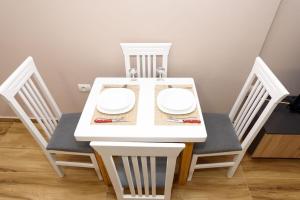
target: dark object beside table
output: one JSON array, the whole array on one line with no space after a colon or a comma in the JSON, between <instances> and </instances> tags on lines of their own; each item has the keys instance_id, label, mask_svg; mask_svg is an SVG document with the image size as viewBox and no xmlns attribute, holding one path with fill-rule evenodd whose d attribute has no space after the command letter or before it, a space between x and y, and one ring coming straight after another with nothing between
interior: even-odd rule
<instances>
[{"instance_id":1,"label":"dark object beside table","mask_svg":"<svg viewBox=\"0 0 300 200\"><path fill-rule=\"evenodd\" d=\"M300 158L300 113L291 112L287 104L279 104L266 123L260 133L255 140L249 150L252 154L252 157L273 158ZM290 96L283 101L291 101L296 97Z\"/></svg>"}]
</instances>

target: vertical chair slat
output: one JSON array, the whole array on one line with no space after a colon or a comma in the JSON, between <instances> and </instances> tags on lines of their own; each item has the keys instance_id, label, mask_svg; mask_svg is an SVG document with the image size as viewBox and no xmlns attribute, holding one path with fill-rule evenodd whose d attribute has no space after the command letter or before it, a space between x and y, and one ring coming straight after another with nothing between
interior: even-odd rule
<instances>
[{"instance_id":1,"label":"vertical chair slat","mask_svg":"<svg viewBox=\"0 0 300 200\"><path fill-rule=\"evenodd\" d=\"M241 131L239 137L240 140L244 135L246 131L256 114L258 113L259 109L260 109L267 98L268 96L268 91L267 93L265 89L262 97L260 97L260 100L252 113L244 127Z\"/></svg>"},{"instance_id":2,"label":"vertical chair slat","mask_svg":"<svg viewBox=\"0 0 300 200\"><path fill-rule=\"evenodd\" d=\"M237 125L240 122L242 114L244 113L245 109L251 98L253 93L254 93L257 88L259 84L259 81L257 80L252 88L252 91L251 89L250 93L246 99L243 105L234 121L234 124L233 122L235 129Z\"/></svg>"},{"instance_id":3,"label":"vertical chair slat","mask_svg":"<svg viewBox=\"0 0 300 200\"><path fill-rule=\"evenodd\" d=\"M41 90L43 94L44 94L48 101L51 108L54 112L56 116L56 117L60 118L62 114L59 108L51 94L48 89L41 76L39 72L35 69L35 72L32 77L33 77L34 81L35 79L37 84Z\"/></svg>"},{"instance_id":4,"label":"vertical chair slat","mask_svg":"<svg viewBox=\"0 0 300 200\"><path fill-rule=\"evenodd\" d=\"M247 99L243 106L244 109L239 113L240 117L236 124L235 123L236 127L235 125L235 130L239 130L238 129L242 122L244 118L247 113L249 108L252 104L259 91L261 90L262 86L262 85L260 82L257 87L253 88L253 90L252 90L247 98Z\"/></svg>"},{"instance_id":5,"label":"vertical chair slat","mask_svg":"<svg viewBox=\"0 0 300 200\"><path fill-rule=\"evenodd\" d=\"M140 67L141 69L140 55L136 55L136 63L137 67L136 65L137 69L137 76L140 77L141 75L141 71Z\"/></svg>"},{"instance_id":6,"label":"vertical chair slat","mask_svg":"<svg viewBox=\"0 0 300 200\"><path fill-rule=\"evenodd\" d=\"M148 77L151 77L151 55L147 55L147 69L148 67L147 73Z\"/></svg>"},{"instance_id":7,"label":"vertical chair slat","mask_svg":"<svg viewBox=\"0 0 300 200\"><path fill-rule=\"evenodd\" d=\"M175 170L176 162L176 157L175 157L172 156L167 159L166 173L165 178L165 185L172 185L173 183L174 173L170 173L170 172ZM171 190L171 188L169 187L165 187L164 193L165 195L165 200L170 200Z\"/></svg>"},{"instance_id":8,"label":"vertical chair slat","mask_svg":"<svg viewBox=\"0 0 300 200\"><path fill-rule=\"evenodd\" d=\"M154 157L150 157L150 162L151 174L151 178L152 192L152 196L156 196L156 158Z\"/></svg>"},{"instance_id":9,"label":"vertical chair slat","mask_svg":"<svg viewBox=\"0 0 300 200\"><path fill-rule=\"evenodd\" d=\"M130 56L129 55L125 55L125 63L126 73L126 77L130 77L130 72L129 74L130 66Z\"/></svg>"},{"instance_id":10,"label":"vertical chair slat","mask_svg":"<svg viewBox=\"0 0 300 200\"><path fill-rule=\"evenodd\" d=\"M48 105L45 100L42 96L37 88L31 79L28 80L28 81L32 88L35 92L37 95L37 96L41 102L43 107L46 109L46 113L48 113L50 121L53 123L53 124L55 128L57 124L57 120L54 116Z\"/></svg>"},{"instance_id":11,"label":"vertical chair slat","mask_svg":"<svg viewBox=\"0 0 300 200\"><path fill-rule=\"evenodd\" d=\"M163 77L165 77L167 73L168 69L167 65L168 61L168 56L167 55L163 55L162 66L164 68L164 72L165 72L163 75Z\"/></svg>"},{"instance_id":12,"label":"vertical chair slat","mask_svg":"<svg viewBox=\"0 0 300 200\"><path fill-rule=\"evenodd\" d=\"M245 112L243 119L240 123L240 124L237 130L236 129L238 137L241 133L241 129L242 130L249 117L257 105L257 104L265 91L265 90L262 85L261 89L262 88L261 90L257 90L255 94L253 95L251 100L247 107L247 112Z\"/></svg>"},{"instance_id":13,"label":"vertical chair slat","mask_svg":"<svg viewBox=\"0 0 300 200\"><path fill-rule=\"evenodd\" d=\"M153 55L153 65L152 63L153 71L153 77L156 77L156 55Z\"/></svg>"},{"instance_id":14,"label":"vertical chair slat","mask_svg":"<svg viewBox=\"0 0 300 200\"><path fill-rule=\"evenodd\" d=\"M124 167L127 180L131 194L132 195L134 196L135 194L135 190L131 174L130 167L129 163L128 158L127 156L122 156L122 159Z\"/></svg>"},{"instance_id":15,"label":"vertical chair slat","mask_svg":"<svg viewBox=\"0 0 300 200\"><path fill-rule=\"evenodd\" d=\"M21 89L18 93L21 98L29 110L33 115L41 126L45 132L48 138L49 138L50 140L51 136L47 129L41 121L39 116L38 115L35 111L33 107L32 107L30 103L23 93Z\"/></svg>"},{"instance_id":16,"label":"vertical chair slat","mask_svg":"<svg viewBox=\"0 0 300 200\"><path fill-rule=\"evenodd\" d=\"M34 92L30 85L27 83L29 82L25 83L25 87L33 99L35 103L39 109L42 115L40 116L42 116L42 120L44 123L46 127L48 127L50 133L52 134L54 130L54 128L53 124L50 123L49 117L45 111L42 105L41 106L41 102L38 99L36 94Z\"/></svg>"},{"instance_id":17,"label":"vertical chair slat","mask_svg":"<svg viewBox=\"0 0 300 200\"><path fill-rule=\"evenodd\" d=\"M44 119L43 122L41 119L44 117L41 112L32 98L29 94L26 88L24 87L19 91L22 91L25 96L30 103L34 109L34 111L38 114L35 116L40 125L42 126L47 135L49 135L49 139L51 136L50 131L52 130L44 123Z\"/></svg>"},{"instance_id":18,"label":"vertical chair slat","mask_svg":"<svg viewBox=\"0 0 300 200\"><path fill-rule=\"evenodd\" d=\"M241 127L243 123L246 119L245 118L246 116L249 112L249 110L253 104L253 103L257 97L257 96L261 91L261 90L263 87L264 86L260 83L259 85L252 96L251 96L250 100L247 105L240 119L241 119L237 125L235 130L238 131L240 127Z\"/></svg>"},{"instance_id":19,"label":"vertical chair slat","mask_svg":"<svg viewBox=\"0 0 300 200\"><path fill-rule=\"evenodd\" d=\"M145 77L146 77L146 65L145 67L146 63L146 56L144 55L142 55L142 76Z\"/></svg>"},{"instance_id":20,"label":"vertical chair slat","mask_svg":"<svg viewBox=\"0 0 300 200\"><path fill-rule=\"evenodd\" d=\"M145 195L148 196L149 194L149 183L148 172L147 161L147 157L143 157L145 156L141 157L142 165L142 170L143 174L144 182Z\"/></svg>"},{"instance_id":21,"label":"vertical chair slat","mask_svg":"<svg viewBox=\"0 0 300 200\"><path fill-rule=\"evenodd\" d=\"M134 172L136 182L138 194L140 196L142 196L142 188L141 179L139 167L138 160L136 156L132 156L131 158L132 160Z\"/></svg>"}]
</instances>

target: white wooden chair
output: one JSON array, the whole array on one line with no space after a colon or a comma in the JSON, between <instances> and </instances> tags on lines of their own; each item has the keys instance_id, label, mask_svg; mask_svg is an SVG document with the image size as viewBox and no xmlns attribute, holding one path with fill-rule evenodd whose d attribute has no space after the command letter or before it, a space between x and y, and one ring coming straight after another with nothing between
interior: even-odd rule
<instances>
[{"instance_id":1,"label":"white wooden chair","mask_svg":"<svg viewBox=\"0 0 300 200\"><path fill-rule=\"evenodd\" d=\"M203 143L197 143L194 145L193 154L188 180L191 180L193 174L195 169L222 167L229 167L228 177L232 177L239 165L246 151L265 123L277 105L282 99L286 97L289 93L286 89L271 71L261 58L257 57L254 65L250 74L229 114L204 113L204 119L207 131L207 141ZM234 155L233 161L215 163L197 164L198 157L221 156L223 155Z\"/></svg>"},{"instance_id":2,"label":"white wooden chair","mask_svg":"<svg viewBox=\"0 0 300 200\"><path fill-rule=\"evenodd\" d=\"M171 190L173 182L174 173L176 162L176 158L185 146L185 144L175 143L149 143L127 142L91 142L91 146L101 155L103 161L113 185L118 200L130 199L155 200L169 200L171 196ZM164 193L162 196L157 194L157 188L164 188ZM129 185L129 190L127 193L126 191Z\"/></svg>"},{"instance_id":3,"label":"white wooden chair","mask_svg":"<svg viewBox=\"0 0 300 200\"><path fill-rule=\"evenodd\" d=\"M170 43L120 43L125 59L125 63L126 77L132 77L131 73L137 72L137 77L157 77L160 73L161 77L167 77L168 63L168 57L170 48L172 44Z\"/></svg>"},{"instance_id":4,"label":"white wooden chair","mask_svg":"<svg viewBox=\"0 0 300 200\"><path fill-rule=\"evenodd\" d=\"M39 145L55 171L60 177L64 176L61 166L83 167L88 168L94 168L99 179L102 180L102 179L93 150L89 145L89 142L77 142L74 137L74 132L80 117L80 113L74 113L62 114L46 86L36 67L32 58L28 57L10 76L0 87L0 94L21 120ZM90 163L82 162L72 162L57 160L56 158L56 154L70 154L90 157L91 161ZM43 134L35 125L29 117L34 117L44 132Z\"/></svg>"}]
</instances>

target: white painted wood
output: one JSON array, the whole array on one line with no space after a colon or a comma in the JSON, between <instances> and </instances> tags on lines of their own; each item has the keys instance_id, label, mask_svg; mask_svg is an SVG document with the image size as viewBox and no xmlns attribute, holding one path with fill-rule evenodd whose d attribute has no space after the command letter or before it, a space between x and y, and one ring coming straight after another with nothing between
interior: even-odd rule
<instances>
[{"instance_id":1,"label":"white painted wood","mask_svg":"<svg viewBox=\"0 0 300 200\"><path fill-rule=\"evenodd\" d=\"M35 95L30 87L29 88L28 82L23 85L26 87L22 88L24 92L28 99L30 99L31 102L35 109L38 113L43 123L46 127L51 135L53 134L54 128L52 127L47 119L46 114L42 108L40 103L37 99L36 95Z\"/></svg>"},{"instance_id":2,"label":"white painted wood","mask_svg":"<svg viewBox=\"0 0 300 200\"><path fill-rule=\"evenodd\" d=\"M140 173L139 168L138 160L136 156L132 156L131 159L132 159L133 167L134 170L133 170L135 177L137 187L138 195L141 196L142 196L142 186Z\"/></svg>"},{"instance_id":3,"label":"white painted wood","mask_svg":"<svg viewBox=\"0 0 300 200\"><path fill-rule=\"evenodd\" d=\"M93 168L94 168L98 178L101 182L102 178L102 177L99 166L98 167L98 163L94 154L95 153L91 153L89 154L92 164L93 164Z\"/></svg>"},{"instance_id":4,"label":"white painted wood","mask_svg":"<svg viewBox=\"0 0 300 200\"><path fill-rule=\"evenodd\" d=\"M129 195L123 195L123 199L126 200L141 200L139 199L146 200L163 200L165 199L164 195L156 195L155 197L143 195L144 196L138 196L134 197Z\"/></svg>"},{"instance_id":5,"label":"white painted wood","mask_svg":"<svg viewBox=\"0 0 300 200\"><path fill-rule=\"evenodd\" d=\"M34 71L35 71L33 75L32 74L32 78L36 81L37 85L41 88L41 91L47 99L49 103L50 108L53 110L55 117L58 121L60 119L62 114L59 108L47 87L41 76L36 67L35 66ZM34 63L33 64L34 66Z\"/></svg>"},{"instance_id":6,"label":"white painted wood","mask_svg":"<svg viewBox=\"0 0 300 200\"><path fill-rule=\"evenodd\" d=\"M152 76L155 77L156 77L156 70L157 66L156 59L156 55L153 55L153 60L152 69L153 71Z\"/></svg>"},{"instance_id":7,"label":"white painted wood","mask_svg":"<svg viewBox=\"0 0 300 200\"><path fill-rule=\"evenodd\" d=\"M21 89L19 92L20 93L18 93L21 98L29 110L33 115L43 129L49 140L51 138L51 134L48 131L48 130L42 122L40 118L37 114L34 109L31 105L30 103L23 93Z\"/></svg>"},{"instance_id":8,"label":"white painted wood","mask_svg":"<svg viewBox=\"0 0 300 200\"><path fill-rule=\"evenodd\" d=\"M137 67L138 77L157 77L156 76L156 68L158 67L162 67L164 68L166 73L164 76L165 77L167 73L168 63L168 57L170 48L172 44L170 43L120 43L124 55L125 61L125 63L126 77L130 77L129 72L131 68L134 68L130 61L130 56L135 56L136 58L137 64L136 69ZM156 56L162 56L162 61L161 66L157 66L156 61ZM140 57L141 55L142 59L140 61ZM147 63L147 69L146 66L146 61ZM151 76L151 71L153 72ZM151 63L152 60L152 65Z\"/></svg>"},{"instance_id":9,"label":"white painted wood","mask_svg":"<svg viewBox=\"0 0 300 200\"><path fill-rule=\"evenodd\" d=\"M93 85L80 118L79 122L75 131L75 138L80 141L124 141L147 142L202 142L206 140L206 129L197 92L193 78L165 78L162 80L157 80L157 78L137 78L134 82L129 78L96 78ZM156 85L177 85L175 84L184 85L191 85L194 93L199 116L198 116L201 121L201 125L189 126L179 126L175 124L174 126L159 126L155 125L155 115L154 110L156 105L155 90ZM107 126L91 125L91 119L94 113L97 102L98 93L104 85L139 85L139 95L137 105L137 120L135 125L119 125Z\"/></svg>"},{"instance_id":10,"label":"white painted wood","mask_svg":"<svg viewBox=\"0 0 300 200\"><path fill-rule=\"evenodd\" d=\"M185 145L181 143L148 143L126 142L91 142L90 144L101 156L110 178L116 193L116 195L119 200L124 199L155 199L153 200L162 199L168 200L170 199L176 162L176 160L180 152L184 149ZM113 158L113 156L122 156L123 161L125 161L124 169L127 177L130 177L131 169L129 165L127 156L131 158L133 167L133 173L135 177L138 195L132 192L135 189L130 189L130 194L126 194L120 180ZM154 179L152 178L156 176L156 170L153 169L153 166L155 166L155 162L153 160L157 157L166 157L167 161L165 178L164 193L163 195L156 195L156 188L153 193L153 186L157 186L153 183L153 179L156 183L155 177ZM152 185L152 194L149 196L149 181L147 163L147 157L150 157L150 166ZM144 189L144 194L143 191L141 181L140 168L142 169L142 173L145 180ZM141 166L139 166L138 159L141 159Z\"/></svg>"},{"instance_id":11,"label":"white painted wood","mask_svg":"<svg viewBox=\"0 0 300 200\"><path fill-rule=\"evenodd\" d=\"M192 156L201 157L207 157L216 156L229 155L233 155L238 154L241 152L239 151L232 151L228 152L223 152L215 153L201 154L195 154Z\"/></svg>"},{"instance_id":12,"label":"white painted wood","mask_svg":"<svg viewBox=\"0 0 300 200\"><path fill-rule=\"evenodd\" d=\"M173 183L174 173L176 165L176 161L177 155L176 157L172 156L173 157L169 157L167 161L166 171L165 182L164 195L165 193L165 200L170 200L171 198L171 187L167 187L170 186L172 186Z\"/></svg>"},{"instance_id":13,"label":"white painted wood","mask_svg":"<svg viewBox=\"0 0 300 200\"><path fill-rule=\"evenodd\" d=\"M151 177L152 193L151 193L154 198L156 195L156 158L152 156L150 157L150 161Z\"/></svg>"},{"instance_id":14,"label":"white painted wood","mask_svg":"<svg viewBox=\"0 0 300 200\"><path fill-rule=\"evenodd\" d=\"M135 191L133 182L131 174L130 166L129 164L128 157L126 156L122 156L122 159L124 167L127 180L131 194L132 195L134 196L135 195Z\"/></svg>"},{"instance_id":15,"label":"white painted wood","mask_svg":"<svg viewBox=\"0 0 300 200\"><path fill-rule=\"evenodd\" d=\"M258 92L258 87L260 87L260 90L262 86L260 82L258 81L256 81L256 82L251 90L251 91L242 107L236 118L233 122L234 127L237 129L240 123L243 118L242 115L246 114L245 113L246 108L249 104L250 100L252 99L253 95L257 90Z\"/></svg>"},{"instance_id":16,"label":"white painted wood","mask_svg":"<svg viewBox=\"0 0 300 200\"><path fill-rule=\"evenodd\" d=\"M137 76L140 77L141 77L141 64L140 57L142 56L138 55L136 57L137 73ZM132 67L127 67L125 68L129 71L131 68Z\"/></svg>"},{"instance_id":17,"label":"white painted wood","mask_svg":"<svg viewBox=\"0 0 300 200\"><path fill-rule=\"evenodd\" d=\"M142 55L142 73L143 71L142 76L145 77L146 77L146 55Z\"/></svg>"},{"instance_id":18,"label":"white painted wood","mask_svg":"<svg viewBox=\"0 0 300 200\"><path fill-rule=\"evenodd\" d=\"M188 181L191 181L192 177L193 174L196 167L197 161L199 156L196 154L195 153L192 157L192 160L190 166L188 178Z\"/></svg>"},{"instance_id":19,"label":"white painted wood","mask_svg":"<svg viewBox=\"0 0 300 200\"><path fill-rule=\"evenodd\" d=\"M248 104L247 105L245 110L242 115L241 119L237 125L235 131L236 129L236 134L238 135L240 134L240 130L242 129L244 125L247 121L248 118L246 117L249 116L251 113L251 109L254 109L256 105L255 102L261 100L258 98L257 97L262 93L261 91L263 88L264 87L260 84L253 95L252 95ZM261 98L261 96L259 97Z\"/></svg>"},{"instance_id":20,"label":"white painted wood","mask_svg":"<svg viewBox=\"0 0 300 200\"><path fill-rule=\"evenodd\" d=\"M267 98L268 97L268 93L267 93L264 88L260 93L258 97L254 103L254 104L249 111L246 117L244 118L248 119L244 121L241 127L243 127L243 129L239 129L238 132L238 136L240 141L243 137L250 124L259 110L260 109Z\"/></svg>"},{"instance_id":21,"label":"white painted wood","mask_svg":"<svg viewBox=\"0 0 300 200\"><path fill-rule=\"evenodd\" d=\"M18 116L29 131L37 143L38 143L49 162L57 174L61 177L65 174L60 166L64 166L83 167L94 168L100 180L102 180L99 168L94 155L89 153L54 151L48 151L46 148L48 144L47 140L50 139L57 125L57 121L62 115L58 107L37 70L32 58L28 57L7 79L0 87L0 94ZM91 159L91 163L86 163L62 161L56 160L56 154L65 154L69 154L89 156ZM31 120L29 115L33 115L39 124L43 129L48 138L46 140L43 135ZM21 105L19 101L22 101L30 113L26 113L25 110ZM18 95L21 100L16 100Z\"/></svg>"},{"instance_id":22,"label":"white painted wood","mask_svg":"<svg viewBox=\"0 0 300 200\"><path fill-rule=\"evenodd\" d=\"M62 161L56 161L56 163L55 161L56 165L64 166L75 167L90 168L94 168L94 165L91 163L76 162Z\"/></svg>"},{"instance_id":23,"label":"white painted wood","mask_svg":"<svg viewBox=\"0 0 300 200\"><path fill-rule=\"evenodd\" d=\"M54 150L48 150L49 153L56 154L62 154L73 155L86 156L95 155L92 153L87 153L73 152L66 151Z\"/></svg>"},{"instance_id":24,"label":"white painted wood","mask_svg":"<svg viewBox=\"0 0 300 200\"><path fill-rule=\"evenodd\" d=\"M151 55L147 55L147 69L148 67L147 72L147 77L150 78L151 76Z\"/></svg>"},{"instance_id":25,"label":"white painted wood","mask_svg":"<svg viewBox=\"0 0 300 200\"><path fill-rule=\"evenodd\" d=\"M229 167L228 173L228 177L232 177L239 165L245 153L275 108L289 93L264 62L261 58L257 57L253 67L240 93L229 114L229 117L232 122L238 137L241 142L242 150L238 152L221 152L210 154L194 154L189 172L189 176L188 180L191 180L194 170L204 168L225 167ZM215 163L205 164L197 164L197 160L199 157L212 156L218 156L220 155L235 155L232 162ZM261 108L264 108L256 121L253 121ZM246 132L252 122L254 123L247 134ZM262 107L265 102L267 102L267 106ZM265 101L269 97L271 101ZM256 79L256 83L252 84Z\"/></svg>"},{"instance_id":26,"label":"white painted wood","mask_svg":"<svg viewBox=\"0 0 300 200\"><path fill-rule=\"evenodd\" d=\"M227 167L228 167L232 166L236 163L234 162L221 162L219 163L200 164L198 164L195 166L195 170L196 169L212 168Z\"/></svg>"},{"instance_id":27,"label":"white painted wood","mask_svg":"<svg viewBox=\"0 0 300 200\"><path fill-rule=\"evenodd\" d=\"M31 80L30 78L26 84L25 82L25 87L26 87L30 94L33 98L39 109L45 118L44 117L43 121L48 124L49 128L49 129L51 132L52 135L55 128L55 125L54 124L51 120L50 118L50 114L46 112L46 111L43 105L42 104L41 100L39 99L37 94L34 91L31 85L30 84L30 80Z\"/></svg>"},{"instance_id":28,"label":"white painted wood","mask_svg":"<svg viewBox=\"0 0 300 200\"><path fill-rule=\"evenodd\" d=\"M145 195L148 196L149 196L149 183L148 172L147 161L147 157L141 157L142 167L143 176L144 180L144 185Z\"/></svg>"},{"instance_id":29,"label":"white painted wood","mask_svg":"<svg viewBox=\"0 0 300 200\"><path fill-rule=\"evenodd\" d=\"M37 95L43 106L46 109L46 113L48 113L50 117L49 118L53 124L54 126L54 128L57 124L57 120L54 116L54 115L47 104L44 99L41 95L39 91L31 79L29 79L29 83L30 85L33 89Z\"/></svg>"}]
</instances>

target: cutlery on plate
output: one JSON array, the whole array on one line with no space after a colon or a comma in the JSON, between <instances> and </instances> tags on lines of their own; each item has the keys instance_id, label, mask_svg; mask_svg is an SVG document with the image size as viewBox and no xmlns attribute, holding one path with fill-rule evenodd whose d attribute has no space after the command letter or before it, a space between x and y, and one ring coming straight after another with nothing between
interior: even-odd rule
<instances>
[{"instance_id":1,"label":"cutlery on plate","mask_svg":"<svg viewBox=\"0 0 300 200\"><path fill-rule=\"evenodd\" d=\"M115 119L109 118L97 118L93 121L96 123L106 123L121 122L126 122L128 121L123 119L125 118L123 117L119 118L113 118Z\"/></svg>"},{"instance_id":2,"label":"cutlery on plate","mask_svg":"<svg viewBox=\"0 0 300 200\"><path fill-rule=\"evenodd\" d=\"M196 123L200 124L201 122L199 119L195 118L177 118L171 117L166 120L170 122L181 123Z\"/></svg>"},{"instance_id":3,"label":"cutlery on plate","mask_svg":"<svg viewBox=\"0 0 300 200\"><path fill-rule=\"evenodd\" d=\"M167 118L172 119L198 119L198 117L197 116L183 117L178 117L170 116Z\"/></svg>"}]
</instances>

